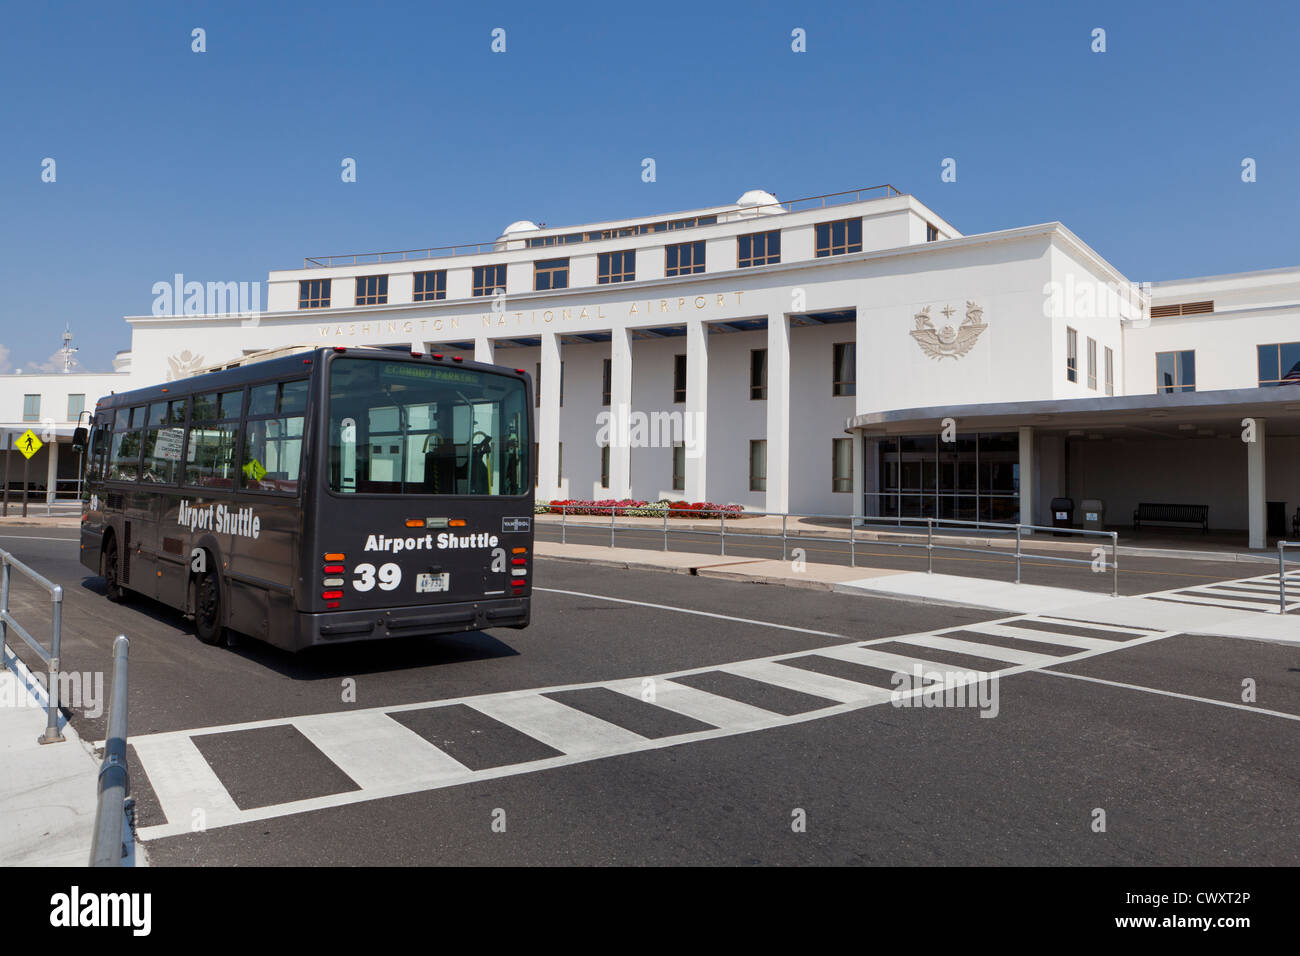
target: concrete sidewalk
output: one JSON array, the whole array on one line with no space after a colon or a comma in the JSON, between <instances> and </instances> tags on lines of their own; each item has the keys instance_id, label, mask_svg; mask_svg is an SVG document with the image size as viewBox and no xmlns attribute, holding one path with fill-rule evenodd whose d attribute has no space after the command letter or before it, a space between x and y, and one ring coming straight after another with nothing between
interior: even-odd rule
<instances>
[{"instance_id":1,"label":"concrete sidewalk","mask_svg":"<svg viewBox=\"0 0 1300 956\"><path fill-rule=\"evenodd\" d=\"M707 554L557 543L537 540L533 548L537 556L627 569L665 571L751 583L763 583L830 591L839 583L874 577L909 574L900 570L859 568L809 563L802 565L803 570L795 570L794 562L788 561L719 556Z\"/></svg>"},{"instance_id":2,"label":"concrete sidewalk","mask_svg":"<svg viewBox=\"0 0 1300 956\"><path fill-rule=\"evenodd\" d=\"M86 866L89 862L96 809L99 761L61 714L59 724L65 741L42 745L36 741L46 728L46 692L22 663L6 649L6 667L0 673L0 866Z\"/></svg>"},{"instance_id":3,"label":"concrete sidewalk","mask_svg":"<svg viewBox=\"0 0 1300 956\"><path fill-rule=\"evenodd\" d=\"M1118 551L1121 556L1165 556L1189 559L1277 564L1276 549L1250 550L1230 535L1212 535L1204 537L1160 533L1159 529L1135 535L1128 529L1107 528L1120 534ZM1026 551L1088 555L1098 546L1111 547L1108 539L1090 535L1059 537L1043 531L1023 536L1022 548ZM1014 552L1016 545L1014 534L1003 532L981 532L973 529L968 533L936 528L934 543L940 545ZM789 515L785 522L785 532L791 542L810 537L847 541L851 537L846 518L833 525L833 519ZM858 527L851 534L859 544L899 542L922 545L928 540L926 530L886 525ZM741 539L745 534L782 536L781 516L750 515L739 518L726 518L727 535ZM609 531L610 515L570 515L536 514L536 525ZM660 517L619 516L615 527L621 531L663 532L664 520ZM721 519L669 518L668 531L721 532Z\"/></svg>"},{"instance_id":4,"label":"concrete sidewalk","mask_svg":"<svg viewBox=\"0 0 1300 956\"><path fill-rule=\"evenodd\" d=\"M626 569L666 571L743 582L805 588L931 604L959 606L1012 614L1031 613L1189 633L1300 644L1300 608L1288 614L1176 602L1176 592L1159 592L1143 596L1113 597L1108 594L944 574L805 563L796 570L795 562L687 553L535 541L536 556Z\"/></svg>"}]
</instances>

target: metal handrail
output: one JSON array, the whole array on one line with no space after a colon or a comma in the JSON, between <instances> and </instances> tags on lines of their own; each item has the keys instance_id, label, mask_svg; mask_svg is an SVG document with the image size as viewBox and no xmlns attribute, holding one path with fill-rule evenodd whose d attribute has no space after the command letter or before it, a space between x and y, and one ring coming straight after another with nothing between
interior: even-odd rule
<instances>
[{"instance_id":1,"label":"metal handrail","mask_svg":"<svg viewBox=\"0 0 1300 956\"><path fill-rule=\"evenodd\" d=\"M915 526L925 525L925 543L877 540L872 543L900 547L924 548L927 552L927 573L933 573L933 554L935 550L974 553L990 556L1014 558L1016 565L1016 583L1022 583L1023 541L1025 532L1050 532L1054 534L1105 538L1110 540L1110 569L1112 573L1112 596L1118 597L1118 532L955 519L912 518L903 520ZM856 568L856 528L872 521L899 527L894 517L757 511L746 510L738 513L731 512L732 518L778 517L782 519L780 534L731 531L732 538L780 539L782 543L782 560L786 559L790 537L787 524L789 518L827 518L843 520L849 524L850 566ZM935 543L935 527L956 526L1015 536L1015 549L1012 554L986 548L975 548ZM616 518L619 511L626 517L654 517L626 514L633 509L642 510L644 505L605 505L586 504L577 506L561 504L559 508L561 517L561 543L567 543L567 516L570 509L595 516L610 512L610 548L615 546ZM720 555L726 556L727 510L718 510L719 529L683 528L675 529L676 533L716 535L720 538ZM1095 559L1073 558L1033 553L1033 560L1092 565ZM670 504L663 512L664 551L668 550ZM817 537L809 534L794 534L794 538ZM715 516L709 515L695 520L712 521ZM1104 552L1101 567L1106 568ZM683 513L683 518L695 517Z\"/></svg>"},{"instance_id":2,"label":"metal handrail","mask_svg":"<svg viewBox=\"0 0 1300 956\"><path fill-rule=\"evenodd\" d=\"M304 257L304 269L340 265L377 265L389 262L441 258L534 248L527 245L528 236L517 238L502 238L488 242L463 243L438 247L313 257ZM904 195L890 183L781 202L740 207L722 215L740 220L749 214L760 215L761 210L781 210L763 213L767 215L776 215L861 201L862 194L884 189L884 196L875 198L891 198ZM590 239L585 236L590 225L609 225L609 222L565 227L584 235L581 240L537 248L547 249L607 239ZM796 204L815 202L820 204L796 210ZM826 201L845 196L854 197L836 202ZM665 218L670 221L674 216L670 215Z\"/></svg>"},{"instance_id":3,"label":"metal handrail","mask_svg":"<svg viewBox=\"0 0 1300 956\"><path fill-rule=\"evenodd\" d=\"M61 650L61 626L63 589L36 572L6 551L0 549L0 666L7 666L5 647L9 628L13 628L24 641L48 666L49 682L47 692L47 727L37 742L44 744L64 741L58 725L60 656ZM9 607L11 571L15 568L51 595L51 645L48 651L10 613Z\"/></svg>"},{"instance_id":4,"label":"metal handrail","mask_svg":"<svg viewBox=\"0 0 1300 956\"><path fill-rule=\"evenodd\" d=\"M1287 611L1286 591L1287 573L1285 563L1285 552L1287 548L1300 548L1300 541L1293 541L1277 540L1279 566L1279 613L1285 615Z\"/></svg>"},{"instance_id":5,"label":"metal handrail","mask_svg":"<svg viewBox=\"0 0 1300 956\"><path fill-rule=\"evenodd\" d=\"M129 642L125 635L117 635L113 647L113 674L103 762L98 775L98 795L90 858L91 867L119 867L127 856L127 847L134 838L128 826L131 804L127 758L127 673Z\"/></svg>"}]
</instances>

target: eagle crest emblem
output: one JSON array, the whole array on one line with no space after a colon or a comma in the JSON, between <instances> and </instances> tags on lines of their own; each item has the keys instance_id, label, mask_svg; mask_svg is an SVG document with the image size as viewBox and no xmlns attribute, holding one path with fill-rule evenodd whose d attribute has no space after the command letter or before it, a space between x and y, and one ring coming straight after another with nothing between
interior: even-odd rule
<instances>
[{"instance_id":1,"label":"eagle crest emblem","mask_svg":"<svg viewBox=\"0 0 1300 956\"><path fill-rule=\"evenodd\" d=\"M930 306L926 306L914 315L915 327L910 333L925 354L934 359L959 358L967 354L988 326L982 319L983 311L981 307L968 300L964 320L958 325L947 324L938 329L930 314ZM946 319L956 312L950 305L941 310Z\"/></svg>"}]
</instances>

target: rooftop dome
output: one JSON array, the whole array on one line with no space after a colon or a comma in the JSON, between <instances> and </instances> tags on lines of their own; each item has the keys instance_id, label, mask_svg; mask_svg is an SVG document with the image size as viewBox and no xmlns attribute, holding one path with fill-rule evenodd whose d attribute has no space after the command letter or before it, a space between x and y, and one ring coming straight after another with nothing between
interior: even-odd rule
<instances>
[{"instance_id":1,"label":"rooftop dome","mask_svg":"<svg viewBox=\"0 0 1300 956\"><path fill-rule=\"evenodd\" d=\"M533 222L526 220L520 220L511 223L504 231L502 235L507 236L525 232L538 231L539 227Z\"/></svg>"},{"instance_id":2,"label":"rooftop dome","mask_svg":"<svg viewBox=\"0 0 1300 956\"><path fill-rule=\"evenodd\" d=\"M746 191L737 201L737 205L742 206L756 206L774 204L778 203L777 198L772 194L764 190L755 189Z\"/></svg>"}]
</instances>

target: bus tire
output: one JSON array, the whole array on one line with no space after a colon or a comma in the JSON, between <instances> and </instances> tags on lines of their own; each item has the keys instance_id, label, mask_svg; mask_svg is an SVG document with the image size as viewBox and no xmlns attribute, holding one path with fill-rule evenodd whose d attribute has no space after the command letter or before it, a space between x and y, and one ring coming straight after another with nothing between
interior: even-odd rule
<instances>
[{"instance_id":1,"label":"bus tire","mask_svg":"<svg viewBox=\"0 0 1300 956\"><path fill-rule=\"evenodd\" d=\"M222 593L218 575L210 570L202 573L196 578L194 611L195 633L200 642L210 645L218 645L223 643L225 629L222 624Z\"/></svg>"},{"instance_id":2,"label":"bus tire","mask_svg":"<svg viewBox=\"0 0 1300 956\"><path fill-rule=\"evenodd\" d=\"M119 550L114 536L109 536L105 543L101 558L101 566L105 583L105 596L111 603L123 603L126 598L126 592L120 581L120 563Z\"/></svg>"}]
</instances>

